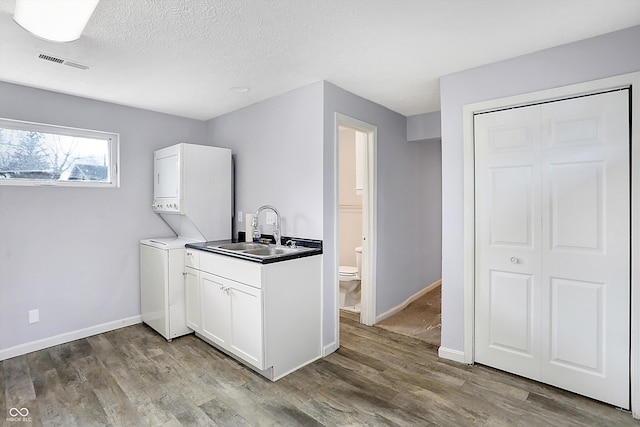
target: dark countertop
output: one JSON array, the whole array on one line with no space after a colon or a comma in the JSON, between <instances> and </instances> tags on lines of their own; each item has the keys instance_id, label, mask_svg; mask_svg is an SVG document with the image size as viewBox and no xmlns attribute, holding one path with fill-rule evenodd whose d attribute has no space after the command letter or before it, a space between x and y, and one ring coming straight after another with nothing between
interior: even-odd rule
<instances>
[{"instance_id":1,"label":"dark countertop","mask_svg":"<svg viewBox=\"0 0 640 427\"><path fill-rule=\"evenodd\" d=\"M263 264L267 264L323 254L322 240L317 240L287 237L282 237L281 241L286 242L290 240L295 241L299 250L291 251L287 251L283 254L263 256L255 255L237 250L231 250L219 248L219 246L239 242L235 239L194 243L185 244L187 248L194 249L216 254ZM276 248L275 244L272 243L264 247ZM266 235L267 240L274 241L270 236ZM282 246L283 249L289 249L288 247Z\"/></svg>"}]
</instances>

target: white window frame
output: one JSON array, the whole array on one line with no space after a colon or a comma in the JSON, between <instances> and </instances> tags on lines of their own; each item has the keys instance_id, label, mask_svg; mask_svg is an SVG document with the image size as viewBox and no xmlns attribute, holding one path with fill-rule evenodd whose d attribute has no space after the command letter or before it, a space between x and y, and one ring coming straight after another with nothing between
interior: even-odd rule
<instances>
[{"instance_id":1,"label":"white window frame","mask_svg":"<svg viewBox=\"0 0 640 427\"><path fill-rule=\"evenodd\" d=\"M120 187L119 158L119 134L117 133L100 131L40 123L10 119L0 118L0 128L46 133L66 136L99 139L108 141L108 153L107 157L108 167L108 181L72 180L21 179L0 179L0 186L50 186L73 187L115 188Z\"/></svg>"}]
</instances>

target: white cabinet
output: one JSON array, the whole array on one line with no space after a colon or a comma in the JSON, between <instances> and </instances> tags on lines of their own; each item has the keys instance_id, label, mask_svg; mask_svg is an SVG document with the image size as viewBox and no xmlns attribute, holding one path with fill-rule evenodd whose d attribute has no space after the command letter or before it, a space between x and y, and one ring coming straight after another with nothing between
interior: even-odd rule
<instances>
[{"instance_id":1,"label":"white cabinet","mask_svg":"<svg viewBox=\"0 0 640 427\"><path fill-rule=\"evenodd\" d=\"M246 364L271 380L275 380L321 357L321 255L263 265L258 263L191 249L187 249L198 254L198 269L186 267L187 317L189 326L196 331L197 336Z\"/></svg>"},{"instance_id":2,"label":"white cabinet","mask_svg":"<svg viewBox=\"0 0 640 427\"><path fill-rule=\"evenodd\" d=\"M262 294L261 290L208 273L201 272L201 289L202 335L216 344L225 348L237 356L259 369L263 369L263 351Z\"/></svg>"}]
</instances>

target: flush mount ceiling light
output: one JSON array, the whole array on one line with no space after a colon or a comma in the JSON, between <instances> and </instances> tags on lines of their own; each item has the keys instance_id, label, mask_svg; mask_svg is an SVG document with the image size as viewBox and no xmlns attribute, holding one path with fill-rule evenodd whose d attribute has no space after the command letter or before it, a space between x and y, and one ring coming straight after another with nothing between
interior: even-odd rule
<instances>
[{"instance_id":1,"label":"flush mount ceiling light","mask_svg":"<svg viewBox=\"0 0 640 427\"><path fill-rule=\"evenodd\" d=\"M16 0L13 20L22 27L36 36L49 41L58 42L67 42L76 40L80 37L88 22L99 0Z\"/></svg>"}]
</instances>

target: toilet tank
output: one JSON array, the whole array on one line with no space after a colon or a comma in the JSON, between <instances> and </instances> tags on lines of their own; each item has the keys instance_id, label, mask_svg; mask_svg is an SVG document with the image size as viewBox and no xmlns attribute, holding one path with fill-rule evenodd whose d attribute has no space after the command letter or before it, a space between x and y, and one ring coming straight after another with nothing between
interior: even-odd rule
<instances>
[{"instance_id":1,"label":"toilet tank","mask_svg":"<svg viewBox=\"0 0 640 427\"><path fill-rule=\"evenodd\" d=\"M355 248L356 256L356 264L359 278L360 277L362 277L362 247L357 247Z\"/></svg>"}]
</instances>

